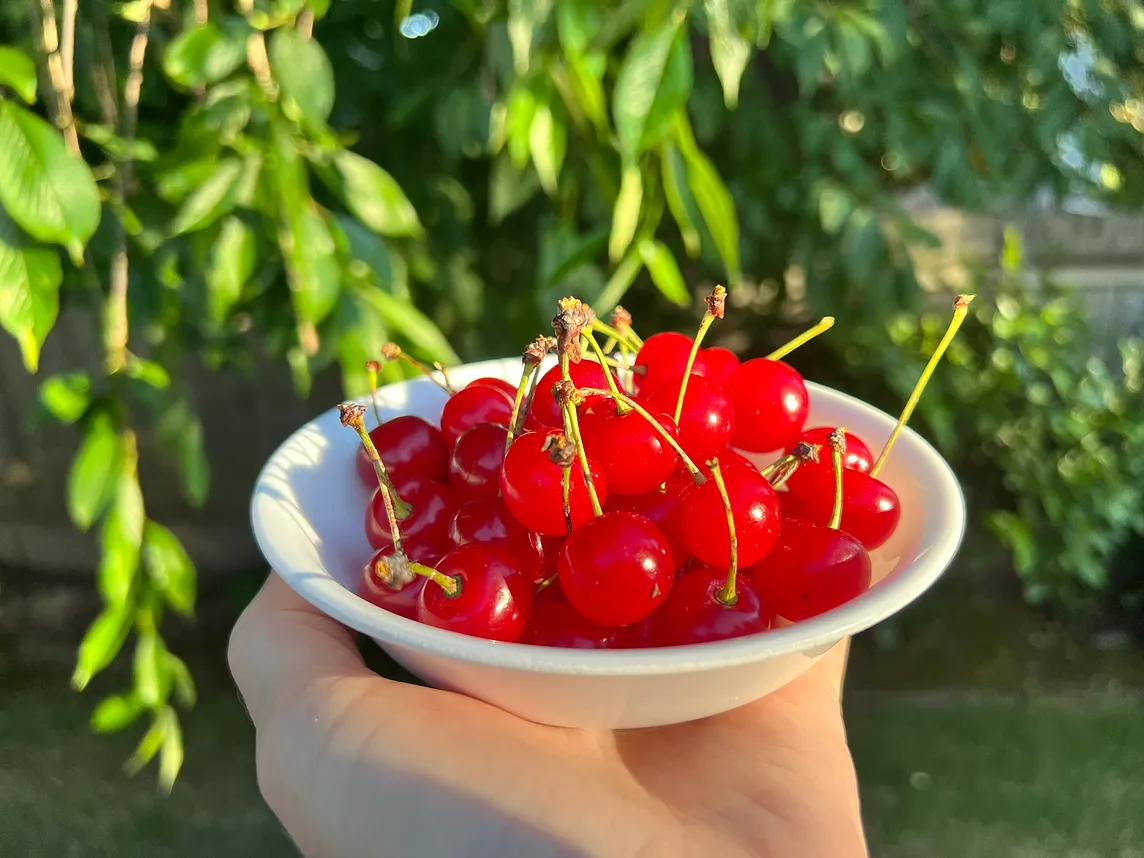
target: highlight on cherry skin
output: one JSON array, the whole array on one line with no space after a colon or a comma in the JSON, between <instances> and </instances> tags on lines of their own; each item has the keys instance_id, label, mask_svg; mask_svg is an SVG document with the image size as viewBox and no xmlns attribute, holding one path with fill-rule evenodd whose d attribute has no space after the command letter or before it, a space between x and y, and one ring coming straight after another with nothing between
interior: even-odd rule
<instances>
[{"instance_id":1,"label":"highlight on cherry skin","mask_svg":"<svg viewBox=\"0 0 1144 858\"><path fill-rule=\"evenodd\" d=\"M442 367L427 365L390 344L381 357L413 364L448 395L438 423L407 415L383 416L375 405L339 404L341 423L356 433L355 471L370 493L361 516L373 554L362 566L356 592L377 609L446 631L511 644L578 649L628 649L693 645L757 634L826 613L859 596L871 586L871 552L891 538L901 519L898 492L878 476L930 377L966 315L972 296L958 296L948 329L903 407L896 426L877 455L865 440L841 427L806 425L810 397L797 365L797 347L832 327L830 316L769 355L746 359L705 339L725 313L726 290L716 286L693 336L669 330L641 338L626 311L619 307L607 323L575 297L558 301L551 336L540 336L523 350L518 382L482 377L457 390ZM742 454L785 450L762 469ZM376 394L377 361L366 364Z\"/></svg>"}]
</instances>

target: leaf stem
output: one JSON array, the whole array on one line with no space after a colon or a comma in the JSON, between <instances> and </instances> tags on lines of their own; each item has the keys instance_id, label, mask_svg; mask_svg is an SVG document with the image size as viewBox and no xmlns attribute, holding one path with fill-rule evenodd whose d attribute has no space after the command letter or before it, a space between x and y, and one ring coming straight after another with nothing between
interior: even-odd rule
<instances>
[{"instance_id":1,"label":"leaf stem","mask_svg":"<svg viewBox=\"0 0 1144 858\"><path fill-rule=\"evenodd\" d=\"M835 324L835 317L826 316L814 326L766 356L767 360L777 361L784 357L822 333L830 329Z\"/></svg>"},{"instance_id":2,"label":"leaf stem","mask_svg":"<svg viewBox=\"0 0 1144 858\"><path fill-rule=\"evenodd\" d=\"M737 602L737 595L736 590L738 566L738 551L737 534L732 507L718 460L714 458L707 463L722 500L728 528L729 542L729 560L727 577L725 583L715 594L717 600L726 607L733 607Z\"/></svg>"}]
</instances>

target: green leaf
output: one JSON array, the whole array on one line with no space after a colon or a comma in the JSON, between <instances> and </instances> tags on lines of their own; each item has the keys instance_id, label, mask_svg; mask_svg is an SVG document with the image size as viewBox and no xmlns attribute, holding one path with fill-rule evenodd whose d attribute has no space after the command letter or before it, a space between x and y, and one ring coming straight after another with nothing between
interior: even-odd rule
<instances>
[{"instance_id":1,"label":"green leaf","mask_svg":"<svg viewBox=\"0 0 1144 858\"><path fill-rule=\"evenodd\" d=\"M343 395L354 398L370 392L369 375L364 366L367 360L376 360L386 342L390 340L389 330L376 307L355 294L344 294L339 309L341 333L337 346L338 359L341 370Z\"/></svg>"},{"instance_id":2,"label":"green leaf","mask_svg":"<svg viewBox=\"0 0 1144 858\"><path fill-rule=\"evenodd\" d=\"M79 646L76 666L71 679L72 688L81 692L94 676L107 667L114 660L130 632L133 613L130 605L107 606L88 628Z\"/></svg>"},{"instance_id":3,"label":"green leaf","mask_svg":"<svg viewBox=\"0 0 1144 858\"><path fill-rule=\"evenodd\" d=\"M110 733L119 731L133 724L143 712L144 708L134 693L118 695L110 695L102 700L93 711L90 721L91 729L98 733Z\"/></svg>"},{"instance_id":4,"label":"green leaf","mask_svg":"<svg viewBox=\"0 0 1144 858\"><path fill-rule=\"evenodd\" d=\"M871 66L873 55L871 44L868 38L858 26L843 17L837 23L834 33L834 46L843 68L849 76L856 78L862 76Z\"/></svg>"},{"instance_id":5,"label":"green leaf","mask_svg":"<svg viewBox=\"0 0 1144 858\"><path fill-rule=\"evenodd\" d=\"M176 698L184 707L189 708L195 706L197 694L194 682L187 665L180 659L169 652L165 652L166 668L170 676Z\"/></svg>"},{"instance_id":6,"label":"green leaf","mask_svg":"<svg viewBox=\"0 0 1144 858\"><path fill-rule=\"evenodd\" d=\"M169 722L160 751L159 770L159 780L160 788L168 794L172 789L184 762L184 752L182 736L177 716L174 711L167 708Z\"/></svg>"},{"instance_id":7,"label":"green leaf","mask_svg":"<svg viewBox=\"0 0 1144 858\"><path fill-rule=\"evenodd\" d=\"M664 243L651 239L644 239L639 243L638 252L656 287L667 299L680 306L686 307L691 305L691 297L685 285L683 277L672 253Z\"/></svg>"},{"instance_id":8,"label":"green leaf","mask_svg":"<svg viewBox=\"0 0 1144 858\"><path fill-rule=\"evenodd\" d=\"M100 200L94 177L85 162L68 151L59 133L41 118L11 102L0 101L0 169L0 204L20 227L37 241L64 245L77 265L82 264L84 246L94 233L100 221Z\"/></svg>"},{"instance_id":9,"label":"green leaf","mask_svg":"<svg viewBox=\"0 0 1144 858\"><path fill-rule=\"evenodd\" d=\"M687 147L683 152L686 169L688 185L726 268L731 282L738 282L740 275L739 223L733 198L711 161L695 147Z\"/></svg>"},{"instance_id":10,"label":"green leaf","mask_svg":"<svg viewBox=\"0 0 1144 858\"><path fill-rule=\"evenodd\" d=\"M184 399L176 399L160 416L156 425L156 434L160 443L175 459L183 492L189 503L200 508L208 496L210 483L210 467L205 452L201 422Z\"/></svg>"},{"instance_id":11,"label":"green leaf","mask_svg":"<svg viewBox=\"0 0 1144 858\"><path fill-rule=\"evenodd\" d=\"M157 390L164 390L168 388L171 380L169 374L165 368L156 362L131 355L124 370L127 376Z\"/></svg>"},{"instance_id":12,"label":"green leaf","mask_svg":"<svg viewBox=\"0 0 1144 858\"><path fill-rule=\"evenodd\" d=\"M283 109L290 118L316 129L324 128L334 103L335 87L333 68L325 52L316 40L306 38L289 27L275 30L270 37L269 56L274 77L280 86Z\"/></svg>"},{"instance_id":13,"label":"green leaf","mask_svg":"<svg viewBox=\"0 0 1144 858\"><path fill-rule=\"evenodd\" d=\"M634 238L638 224L639 216L642 205L643 191L642 177L638 167L626 167L622 175L621 186L613 210L612 226L608 246L609 257L614 263L621 259Z\"/></svg>"},{"instance_id":14,"label":"green leaf","mask_svg":"<svg viewBox=\"0 0 1144 858\"><path fill-rule=\"evenodd\" d=\"M567 129L563 122L556 118L546 103L538 106L533 118L529 136L531 154L541 185L550 196L555 196L558 189L558 180L567 150Z\"/></svg>"},{"instance_id":15,"label":"green leaf","mask_svg":"<svg viewBox=\"0 0 1144 858\"><path fill-rule=\"evenodd\" d=\"M500 224L505 218L529 202L539 189L539 181L534 170L522 172L514 166L510 157L502 155L495 160L490 170L489 185L489 220L494 225Z\"/></svg>"},{"instance_id":16,"label":"green leaf","mask_svg":"<svg viewBox=\"0 0 1144 858\"><path fill-rule=\"evenodd\" d=\"M381 235L393 237L414 237L422 235L424 231L414 208L399 184L389 173L373 162L348 150L339 150L333 157L333 171L321 171L319 174L359 220L368 227Z\"/></svg>"},{"instance_id":17,"label":"green leaf","mask_svg":"<svg viewBox=\"0 0 1144 858\"><path fill-rule=\"evenodd\" d=\"M36 66L34 60L22 51L12 47L0 46L0 86L6 86L12 89L28 105L35 103L38 82Z\"/></svg>"},{"instance_id":18,"label":"green leaf","mask_svg":"<svg viewBox=\"0 0 1144 858\"><path fill-rule=\"evenodd\" d=\"M86 532L106 507L114 495L122 450L120 439L107 415L98 412L86 426L83 440L69 472L67 502L70 517L77 528Z\"/></svg>"},{"instance_id":19,"label":"green leaf","mask_svg":"<svg viewBox=\"0 0 1144 858\"><path fill-rule=\"evenodd\" d=\"M518 76L524 77L529 70L535 34L545 23L551 12L553 0L509 0L507 28L512 49L515 69Z\"/></svg>"},{"instance_id":20,"label":"green leaf","mask_svg":"<svg viewBox=\"0 0 1144 858\"><path fill-rule=\"evenodd\" d=\"M681 33L682 17L674 16L656 29L642 32L632 40L619 71L612 97L614 123L622 154L626 160L632 160L643 151L657 144L669 131L677 113L685 104L691 91L693 74L690 47Z\"/></svg>"},{"instance_id":21,"label":"green leaf","mask_svg":"<svg viewBox=\"0 0 1144 858\"><path fill-rule=\"evenodd\" d=\"M221 81L235 71L245 61L248 29L239 19L230 18L223 29L213 22L182 31L168 44L163 54L163 70L169 79L187 89Z\"/></svg>"},{"instance_id":22,"label":"green leaf","mask_svg":"<svg viewBox=\"0 0 1144 858\"><path fill-rule=\"evenodd\" d=\"M684 173L686 166L677 147L668 142L663 145L660 158L662 183L667 205L680 231L686 252L693 258L697 258L701 251L701 239L695 224L697 212L693 214L695 202L687 185Z\"/></svg>"},{"instance_id":23,"label":"green leaf","mask_svg":"<svg viewBox=\"0 0 1144 858\"><path fill-rule=\"evenodd\" d=\"M144 503L133 460L128 455L123 462L117 481L116 493L102 529L100 566L97 572L100 592L108 605L122 605L127 603L138 570L145 520Z\"/></svg>"},{"instance_id":24,"label":"green leaf","mask_svg":"<svg viewBox=\"0 0 1144 858\"><path fill-rule=\"evenodd\" d=\"M569 82L577 103L581 109L603 137L610 134L607 99L602 82L607 63L606 55L594 53L581 56L573 56L568 61Z\"/></svg>"},{"instance_id":25,"label":"green leaf","mask_svg":"<svg viewBox=\"0 0 1144 858\"><path fill-rule=\"evenodd\" d=\"M751 56L752 43L736 30L731 14L731 0L705 0L705 9L709 24L709 42L713 65L721 83L726 106L730 109L737 107L741 80Z\"/></svg>"},{"instance_id":26,"label":"green leaf","mask_svg":"<svg viewBox=\"0 0 1144 858\"><path fill-rule=\"evenodd\" d=\"M85 124L82 129L82 136L99 146L112 158L116 160L122 160L129 156L136 162L152 162L158 159L159 153L154 144L147 140L136 137L130 145L108 125L94 124Z\"/></svg>"},{"instance_id":27,"label":"green leaf","mask_svg":"<svg viewBox=\"0 0 1144 858\"><path fill-rule=\"evenodd\" d=\"M227 158L219 161L213 174L182 203L169 228L170 236L176 236L200 230L211 224L234 209L236 204L239 180L244 168L243 162L233 158Z\"/></svg>"},{"instance_id":28,"label":"green leaf","mask_svg":"<svg viewBox=\"0 0 1144 858\"><path fill-rule=\"evenodd\" d=\"M460 363L460 359L449 342L437 326L414 306L378 289L368 289L361 292L361 296L373 305L389 327L396 332L427 359L447 365L455 365Z\"/></svg>"},{"instance_id":29,"label":"green leaf","mask_svg":"<svg viewBox=\"0 0 1144 858\"><path fill-rule=\"evenodd\" d=\"M855 202L852 196L841 186L829 182L823 184L819 190L818 203L818 209L820 222L823 229L828 235L835 235L846 222L853 210Z\"/></svg>"},{"instance_id":30,"label":"green leaf","mask_svg":"<svg viewBox=\"0 0 1144 858\"><path fill-rule=\"evenodd\" d=\"M257 244L254 231L241 218L232 215L225 218L220 227L219 233L211 249L210 264L205 276L207 288L207 308L210 319L216 323L222 323L227 319L231 309L241 298L243 287L253 274L257 260Z\"/></svg>"},{"instance_id":31,"label":"green leaf","mask_svg":"<svg viewBox=\"0 0 1144 858\"><path fill-rule=\"evenodd\" d=\"M24 365L30 373L38 371L40 350L58 315L60 287L63 275L59 254L53 249L34 245L0 207L0 325L14 337L20 347Z\"/></svg>"},{"instance_id":32,"label":"green leaf","mask_svg":"<svg viewBox=\"0 0 1144 858\"><path fill-rule=\"evenodd\" d=\"M325 319L336 305L340 287L340 271L335 252L334 240L326 221L313 200L305 200L300 208L286 211L286 228L280 232L279 241L286 266L295 313L299 320L316 325Z\"/></svg>"},{"instance_id":33,"label":"green leaf","mask_svg":"<svg viewBox=\"0 0 1144 858\"><path fill-rule=\"evenodd\" d=\"M368 268L370 274L365 277L375 285L403 300L410 300L411 296L408 279L407 265L401 256L392 252L378 236L366 228L357 219L345 214L336 214L334 220L346 238L348 252L355 262L359 262Z\"/></svg>"},{"instance_id":34,"label":"green leaf","mask_svg":"<svg viewBox=\"0 0 1144 858\"><path fill-rule=\"evenodd\" d=\"M62 423L71 424L80 419L91 404L91 380L85 372L71 372L50 377L39 385L38 395L39 401L50 414Z\"/></svg>"},{"instance_id":35,"label":"green leaf","mask_svg":"<svg viewBox=\"0 0 1144 858\"><path fill-rule=\"evenodd\" d=\"M599 316L603 317L613 309L622 299L642 269L643 263L638 253L634 251L627 255L616 268L604 287L594 304L594 308Z\"/></svg>"},{"instance_id":36,"label":"green leaf","mask_svg":"<svg viewBox=\"0 0 1144 858\"><path fill-rule=\"evenodd\" d=\"M125 771L130 775L136 774L152 761L159 752L164 743L170 727L171 717L167 714L170 707L165 707L155 713L150 727L141 740L132 756L125 764Z\"/></svg>"},{"instance_id":37,"label":"green leaf","mask_svg":"<svg viewBox=\"0 0 1144 858\"><path fill-rule=\"evenodd\" d=\"M560 43L565 53L570 56L580 56L588 50L592 40L599 30L601 17L598 5L594 0L564 0L558 3L557 14L557 30Z\"/></svg>"},{"instance_id":38,"label":"green leaf","mask_svg":"<svg viewBox=\"0 0 1144 858\"><path fill-rule=\"evenodd\" d=\"M133 663L134 690L145 707L154 709L160 702L160 662L163 652L162 644L154 630L142 632L137 637Z\"/></svg>"},{"instance_id":39,"label":"green leaf","mask_svg":"<svg viewBox=\"0 0 1144 858\"><path fill-rule=\"evenodd\" d=\"M312 374L309 359L301 348L295 347L288 350L286 355L287 363L291 373L292 382L296 392L300 398L305 399L309 397L312 386Z\"/></svg>"},{"instance_id":40,"label":"green leaf","mask_svg":"<svg viewBox=\"0 0 1144 858\"><path fill-rule=\"evenodd\" d=\"M145 525L142 550L143 562L151 581L175 611L188 617L193 614L195 602L195 567L177 537L169 529L149 519Z\"/></svg>"},{"instance_id":41,"label":"green leaf","mask_svg":"<svg viewBox=\"0 0 1144 858\"><path fill-rule=\"evenodd\" d=\"M537 108L537 101L533 93L526 86L518 84L512 89L506 104L506 137L509 155L513 165L519 170L523 170L529 161L531 150L530 134L533 121Z\"/></svg>"}]
</instances>

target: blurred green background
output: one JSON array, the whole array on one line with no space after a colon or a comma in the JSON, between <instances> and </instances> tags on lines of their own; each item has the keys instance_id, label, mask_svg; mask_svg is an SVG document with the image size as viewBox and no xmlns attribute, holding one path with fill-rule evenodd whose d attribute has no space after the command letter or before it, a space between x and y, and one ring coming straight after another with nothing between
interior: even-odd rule
<instances>
[{"instance_id":1,"label":"blurred green background","mask_svg":"<svg viewBox=\"0 0 1144 858\"><path fill-rule=\"evenodd\" d=\"M693 329L712 285L729 286L728 315L711 336L745 356L761 355L827 313L839 324L790 359L806 375L896 412L942 331L955 290L980 296L913 421L963 476L974 522L957 565L934 594L857 641L847 708L875 855L1144 855L1144 736L1140 736L1144 589L1144 317L1144 6L1136 0L691 0L460 0L432 3L361 0L14 0L0 7L0 325L12 336L0 348L0 684L0 819L0 855L288 855L252 784L251 736L220 662L227 628L261 576L244 524L248 487L263 458L298 421L368 387L363 363L391 339L422 359L447 363L514 354L548 325L556 298L575 293L605 316L622 301L640 332ZM163 790L117 770L124 755L133 771L154 762Z\"/></svg>"}]
</instances>

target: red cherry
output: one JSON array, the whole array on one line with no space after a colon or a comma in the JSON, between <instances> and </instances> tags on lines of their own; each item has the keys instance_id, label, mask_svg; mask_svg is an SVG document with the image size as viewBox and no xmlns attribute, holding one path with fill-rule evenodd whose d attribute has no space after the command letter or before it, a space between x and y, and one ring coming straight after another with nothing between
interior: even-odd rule
<instances>
[{"instance_id":1,"label":"red cherry","mask_svg":"<svg viewBox=\"0 0 1144 858\"><path fill-rule=\"evenodd\" d=\"M471 543L453 549L437 564L436 571L457 581L459 590L451 596L436 582L430 581L423 587L417 607L417 619L427 625L467 635L494 640L514 642L519 640L525 629L533 604L531 581L521 571L519 561L500 547Z\"/></svg>"},{"instance_id":2,"label":"red cherry","mask_svg":"<svg viewBox=\"0 0 1144 858\"><path fill-rule=\"evenodd\" d=\"M637 392L652 392L666 380L683 374L694 341L692 337L676 332L661 332L648 337L636 355L633 367L644 368L644 373L634 372ZM692 366L692 375L704 376L707 372L704 354L701 350ZM674 414L674 401L670 413Z\"/></svg>"},{"instance_id":3,"label":"red cherry","mask_svg":"<svg viewBox=\"0 0 1144 858\"><path fill-rule=\"evenodd\" d=\"M549 599L534 606L528 625L520 642L531 645L580 649L599 649L612 648L616 639L623 630L598 625L584 618L564 599Z\"/></svg>"},{"instance_id":4,"label":"red cherry","mask_svg":"<svg viewBox=\"0 0 1144 858\"><path fill-rule=\"evenodd\" d=\"M500 470L504 459L508 428L501 424L483 423L472 427L459 437L453 449L449 465L449 483L459 501L496 497L499 491Z\"/></svg>"},{"instance_id":5,"label":"red cherry","mask_svg":"<svg viewBox=\"0 0 1144 858\"><path fill-rule=\"evenodd\" d=\"M669 478L680 459L659 432L635 411L620 415L611 407L602 414L593 413L580 421L585 450L600 463L607 476L609 491L614 494L637 495L654 490ZM669 414L652 412L653 416L674 439L679 435Z\"/></svg>"},{"instance_id":6,"label":"red cherry","mask_svg":"<svg viewBox=\"0 0 1144 858\"><path fill-rule=\"evenodd\" d=\"M440 431L426 420L412 415L402 415L383 422L369 433L370 437L395 484L399 485L411 479L420 478L444 481L448 471L448 450ZM376 474L363 445L359 444L355 462L358 475L370 486L376 486Z\"/></svg>"},{"instance_id":7,"label":"red cherry","mask_svg":"<svg viewBox=\"0 0 1144 858\"><path fill-rule=\"evenodd\" d=\"M543 580L545 569L545 549L540 535L530 532L513 517L501 498L494 498L468 501L460 506L449 523L449 537L454 545L477 543L502 547L522 563L522 570L534 583Z\"/></svg>"},{"instance_id":8,"label":"red cherry","mask_svg":"<svg viewBox=\"0 0 1144 858\"><path fill-rule=\"evenodd\" d=\"M688 487L694 485L692 478L684 470L682 482L673 476L662 490L657 489L641 495L610 495L606 511L628 511L642 516L656 525L668 540L676 569L682 568L690 557L690 553L683 543L679 529L673 526L672 518L682 492Z\"/></svg>"},{"instance_id":9,"label":"red cherry","mask_svg":"<svg viewBox=\"0 0 1144 858\"><path fill-rule=\"evenodd\" d=\"M401 499L412 507L411 515L397 523L403 540L407 539L427 547L447 543L449 522L457 508L456 499L448 487L434 481L424 480L414 480L400 487ZM373 549L382 549L392 544L392 534L379 488L374 493L366 510L365 527L367 537Z\"/></svg>"},{"instance_id":10,"label":"red cherry","mask_svg":"<svg viewBox=\"0 0 1144 858\"><path fill-rule=\"evenodd\" d=\"M530 405L528 416L543 427L563 427L563 412L552 392L553 386L562 379L561 369L558 365L551 368L541 376L537 384L536 392ZM569 365L569 375L576 387L580 388L607 389L607 381L604 369L599 363L589 359L585 359ZM598 395L585 397L578 409L582 411L601 405L611 403L610 397Z\"/></svg>"},{"instance_id":11,"label":"red cherry","mask_svg":"<svg viewBox=\"0 0 1144 858\"><path fill-rule=\"evenodd\" d=\"M724 604L717 596L726 584L727 572L703 565L679 574L668 597L649 621L651 642L659 646L675 646L721 640L766 631L770 626L770 616L751 581L737 575L734 604Z\"/></svg>"},{"instance_id":12,"label":"red cherry","mask_svg":"<svg viewBox=\"0 0 1144 858\"><path fill-rule=\"evenodd\" d=\"M544 432L525 433L514 440L505 458L500 479L501 493L508 508L515 518L528 529L543 535L559 536L567 532L563 508L562 468L550 460L548 451L543 448L549 435L557 434L558 429ZM589 520L593 513L584 477L577 462L570 470L570 507L573 527ZM606 475L599 464L589 457L589 465L597 495L602 505L607 495Z\"/></svg>"},{"instance_id":13,"label":"red cherry","mask_svg":"<svg viewBox=\"0 0 1144 858\"><path fill-rule=\"evenodd\" d=\"M704 361L706 369L705 377L719 384L723 384L738 367L740 363L738 356L728 348L716 346L703 349L700 354Z\"/></svg>"},{"instance_id":14,"label":"red cherry","mask_svg":"<svg viewBox=\"0 0 1144 858\"><path fill-rule=\"evenodd\" d=\"M741 364L726 382L726 388L733 402L734 412L734 430L730 440L731 446L751 452L769 452L790 447L799 437L809 410L809 396L802 376L785 362L756 358Z\"/></svg>"},{"instance_id":15,"label":"red cherry","mask_svg":"<svg viewBox=\"0 0 1144 858\"><path fill-rule=\"evenodd\" d=\"M567 601L560 586L558 578L557 577L537 592L534 588L534 605L537 605L552 601Z\"/></svg>"},{"instance_id":16,"label":"red cherry","mask_svg":"<svg viewBox=\"0 0 1144 858\"><path fill-rule=\"evenodd\" d=\"M513 406L513 399L498 389L487 386L478 386L463 389L454 394L446 401L441 414L441 431L447 445L451 449L462 434L472 427L482 423L497 423L507 425L511 417Z\"/></svg>"},{"instance_id":17,"label":"red cherry","mask_svg":"<svg viewBox=\"0 0 1144 858\"><path fill-rule=\"evenodd\" d=\"M720 386L703 377L692 375L688 381L678 425L679 444L693 461L704 462L722 453L730 441L736 418L730 398ZM683 379L682 375L676 375L662 381L646 399L645 408L653 413L660 412L674 414L680 386Z\"/></svg>"},{"instance_id":18,"label":"red cherry","mask_svg":"<svg viewBox=\"0 0 1144 858\"><path fill-rule=\"evenodd\" d=\"M824 468L832 473L828 436L833 431L833 427L815 427L803 431L798 441L820 446L818 463L808 460L801 463L799 468ZM862 440L848 432L844 432L845 448L846 452L843 461L843 467L868 473L874 461L874 457L869 448Z\"/></svg>"},{"instance_id":19,"label":"red cherry","mask_svg":"<svg viewBox=\"0 0 1144 858\"><path fill-rule=\"evenodd\" d=\"M884 544L897 528L901 515L900 501L894 490L880 480L860 471L845 468L842 472L843 481L843 503L840 529L858 539L867 550L873 550ZM781 494L784 517L799 518L823 527L829 522L834 505L835 481L831 470L819 467L805 469L800 465L786 482L787 491Z\"/></svg>"},{"instance_id":20,"label":"red cherry","mask_svg":"<svg viewBox=\"0 0 1144 858\"><path fill-rule=\"evenodd\" d=\"M647 519L630 512L619 511L607 513L576 527L567 538L558 558L559 579L566 598L581 615L597 624L614 627L625 626L643 620L665 599L672 585L674 564L669 543L661 531Z\"/></svg>"},{"instance_id":21,"label":"red cherry","mask_svg":"<svg viewBox=\"0 0 1144 858\"><path fill-rule=\"evenodd\" d=\"M778 537L781 511L777 494L767 479L753 468L733 467L723 473L732 510L737 537L739 565L744 568L758 562L770 551ZM675 523L690 554L706 565L725 570L730 562L730 542L724 506L715 481L709 478L704 484L690 488L683 493L676 510Z\"/></svg>"},{"instance_id":22,"label":"red cherry","mask_svg":"<svg viewBox=\"0 0 1144 858\"><path fill-rule=\"evenodd\" d=\"M465 389L477 387L489 387L501 391L511 398L509 400L515 400L517 390L516 386L503 379L492 377L482 377L472 381L465 385Z\"/></svg>"},{"instance_id":23,"label":"red cherry","mask_svg":"<svg viewBox=\"0 0 1144 858\"><path fill-rule=\"evenodd\" d=\"M634 624L616 629L611 649L637 649L652 648L657 645L651 640L651 623L655 613Z\"/></svg>"},{"instance_id":24,"label":"red cherry","mask_svg":"<svg viewBox=\"0 0 1144 858\"><path fill-rule=\"evenodd\" d=\"M780 537L774 548L763 561L746 572L766 605L776 614L792 622L808 619L842 605L869 589L871 581L871 559L862 544L850 534L797 519L782 520Z\"/></svg>"},{"instance_id":25,"label":"red cherry","mask_svg":"<svg viewBox=\"0 0 1144 858\"><path fill-rule=\"evenodd\" d=\"M358 584L357 595L376 606L409 619L416 619L416 607L422 587L427 579L419 576L404 586L395 590L381 580L376 571L377 560L395 554L392 545L375 553L366 564ZM437 553L430 561L424 552L415 557L411 551L410 558L426 565L432 565L443 556L444 552Z\"/></svg>"}]
</instances>

